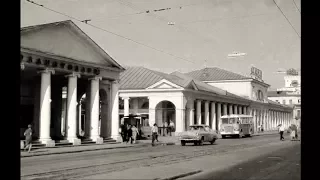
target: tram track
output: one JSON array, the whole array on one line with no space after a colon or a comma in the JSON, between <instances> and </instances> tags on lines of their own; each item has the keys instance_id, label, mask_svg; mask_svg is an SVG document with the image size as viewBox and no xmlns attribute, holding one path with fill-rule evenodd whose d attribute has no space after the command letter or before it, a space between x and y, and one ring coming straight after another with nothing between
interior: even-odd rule
<instances>
[{"instance_id":1,"label":"tram track","mask_svg":"<svg viewBox=\"0 0 320 180\"><path fill-rule=\"evenodd\" d=\"M267 139L259 142L254 142L246 141L245 143L241 142L229 145L225 145L219 146L216 145L212 146L202 146L182 148L176 149L178 148L167 148L168 150L172 150L176 152L168 152L164 153L160 151L166 148L150 149L146 148L139 152L143 156L140 158L130 158L130 156L137 156L137 154L122 154L122 157L127 157L128 160L125 160L114 162L103 163L78 167L60 169L51 171L36 173L26 174L20 177L23 179L34 179L32 180L41 179L78 179L85 176L93 175L103 173L108 173L116 171L120 171L126 169L134 167L142 167L159 165L164 164L171 164L183 161L188 161L193 158L215 154L216 155L222 154L228 152L236 151L238 149L243 149L252 147L256 147L265 145L271 141ZM189 150L193 147L192 151ZM153 154L155 153L161 153L159 154ZM108 154L111 156L113 154Z\"/></svg>"}]
</instances>

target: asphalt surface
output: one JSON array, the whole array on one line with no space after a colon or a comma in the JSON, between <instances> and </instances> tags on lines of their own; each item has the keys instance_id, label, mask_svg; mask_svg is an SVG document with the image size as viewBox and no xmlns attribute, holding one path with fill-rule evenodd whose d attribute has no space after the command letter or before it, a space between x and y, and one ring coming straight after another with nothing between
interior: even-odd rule
<instances>
[{"instance_id":1,"label":"asphalt surface","mask_svg":"<svg viewBox=\"0 0 320 180\"><path fill-rule=\"evenodd\" d=\"M279 142L278 135L265 135L263 136L259 136L237 139L227 138L229 139L218 139L215 144L211 145L209 143L202 146L187 145L182 147L178 145L167 146L143 147L137 147L122 149L114 149L93 151L77 153L30 157L22 158L21 161L21 179L77 179L98 174L106 174L117 171L133 168L151 166L155 167L160 165L177 163L192 160L193 158L232 153L236 150L268 145L268 143Z\"/></svg>"},{"instance_id":2,"label":"asphalt surface","mask_svg":"<svg viewBox=\"0 0 320 180\"><path fill-rule=\"evenodd\" d=\"M180 180L199 179L208 179L231 180L301 180L301 145L302 144L298 143L292 146L268 153L255 159L232 166L223 170L210 172L202 173L184 178L180 178Z\"/></svg>"}]
</instances>

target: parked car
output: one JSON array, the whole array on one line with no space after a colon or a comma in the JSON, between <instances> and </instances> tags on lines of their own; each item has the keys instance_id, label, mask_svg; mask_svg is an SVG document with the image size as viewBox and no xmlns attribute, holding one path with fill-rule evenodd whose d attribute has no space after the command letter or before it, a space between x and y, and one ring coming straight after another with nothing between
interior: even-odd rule
<instances>
[{"instance_id":1,"label":"parked car","mask_svg":"<svg viewBox=\"0 0 320 180\"><path fill-rule=\"evenodd\" d=\"M142 126L140 130L140 135L142 138L146 138L151 137L152 133L151 132L151 127L149 126Z\"/></svg>"},{"instance_id":2,"label":"parked car","mask_svg":"<svg viewBox=\"0 0 320 180\"><path fill-rule=\"evenodd\" d=\"M190 125L188 129L188 131L183 132L179 134L179 138L181 142L182 147L183 146L187 143L194 143L194 145L203 145L204 142L210 142L212 145L218 138L218 136L215 130L209 129L211 128L207 125Z\"/></svg>"}]
</instances>

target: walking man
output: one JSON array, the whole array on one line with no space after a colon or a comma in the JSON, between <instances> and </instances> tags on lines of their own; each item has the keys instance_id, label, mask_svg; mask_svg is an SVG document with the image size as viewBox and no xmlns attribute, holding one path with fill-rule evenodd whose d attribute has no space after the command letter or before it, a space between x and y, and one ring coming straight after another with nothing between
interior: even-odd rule
<instances>
[{"instance_id":1,"label":"walking man","mask_svg":"<svg viewBox=\"0 0 320 180\"><path fill-rule=\"evenodd\" d=\"M279 124L279 127L280 139L281 140L283 141L284 139L283 135L284 131L284 126L283 128L282 124Z\"/></svg>"},{"instance_id":2,"label":"walking man","mask_svg":"<svg viewBox=\"0 0 320 180\"><path fill-rule=\"evenodd\" d=\"M152 128L151 130L152 134L152 146L154 146L154 142L157 138L158 128L156 123L155 123Z\"/></svg>"},{"instance_id":3,"label":"walking man","mask_svg":"<svg viewBox=\"0 0 320 180\"><path fill-rule=\"evenodd\" d=\"M139 135L138 127L137 129L134 124L131 129L132 131L132 137L134 145L136 142L137 135Z\"/></svg>"},{"instance_id":4,"label":"walking man","mask_svg":"<svg viewBox=\"0 0 320 180\"><path fill-rule=\"evenodd\" d=\"M25 151L28 147L28 153L30 153L32 146L32 128L30 124L29 123L28 128L24 133L26 145L24 149Z\"/></svg>"}]
</instances>

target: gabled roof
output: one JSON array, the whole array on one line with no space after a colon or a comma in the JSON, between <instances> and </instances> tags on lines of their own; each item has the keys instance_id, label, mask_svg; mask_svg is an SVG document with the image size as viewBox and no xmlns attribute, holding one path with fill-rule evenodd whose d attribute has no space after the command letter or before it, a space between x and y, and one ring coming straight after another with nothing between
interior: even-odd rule
<instances>
[{"instance_id":1,"label":"gabled roof","mask_svg":"<svg viewBox=\"0 0 320 180\"><path fill-rule=\"evenodd\" d=\"M222 69L215 67L209 67L211 68L206 68L198 70L193 71L185 74L195 79L202 81L213 81L232 80L236 80L253 79L249 77L248 77L235 73Z\"/></svg>"},{"instance_id":2,"label":"gabled roof","mask_svg":"<svg viewBox=\"0 0 320 180\"><path fill-rule=\"evenodd\" d=\"M225 96L231 97L248 101L250 101L249 99L230 93L226 91L194 79L186 75L179 72L174 72L170 74L165 73L152 70L142 67L126 67L126 70L120 74L120 90L128 90L141 89L145 89L164 79L184 88L185 89L195 89L191 87L194 84L199 91L202 91L220 95Z\"/></svg>"},{"instance_id":3,"label":"gabled roof","mask_svg":"<svg viewBox=\"0 0 320 180\"><path fill-rule=\"evenodd\" d=\"M62 56L68 58L84 62L96 64L105 65L123 70L125 69L119 64L110 56L97 44L85 33L74 23L70 19L65 21L55 22L51 23L25 27L21 28L21 48L33 51L47 53L58 56ZM69 39L62 39L66 37ZM80 52L84 50L87 52ZM57 29L62 31L58 32Z\"/></svg>"}]
</instances>

